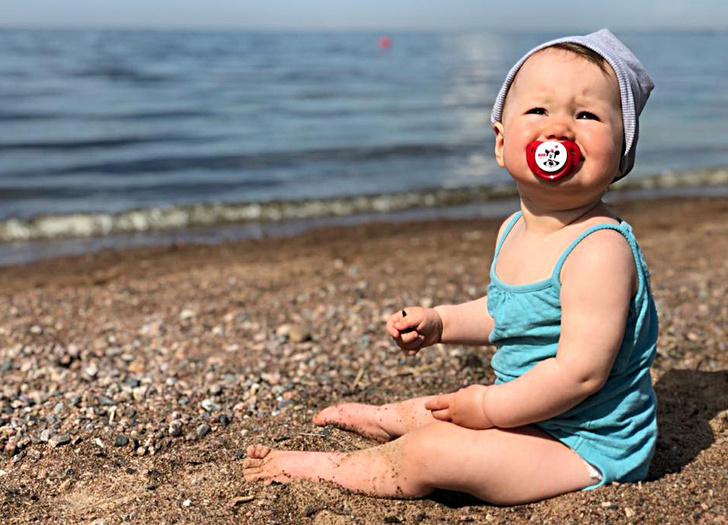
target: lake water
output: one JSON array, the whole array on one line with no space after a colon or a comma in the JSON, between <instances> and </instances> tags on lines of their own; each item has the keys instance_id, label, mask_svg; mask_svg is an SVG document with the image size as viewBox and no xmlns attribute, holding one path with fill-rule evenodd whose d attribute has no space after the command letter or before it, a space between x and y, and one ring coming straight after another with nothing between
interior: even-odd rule
<instances>
[{"instance_id":1,"label":"lake water","mask_svg":"<svg viewBox=\"0 0 728 525\"><path fill-rule=\"evenodd\" d=\"M563 32L390 33L391 49L379 47L379 33L279 33L32 30L0 29L0 251L25 240L141 233L153 230L182 230L242 222L251 224L329 216L355 216L418 206L435 206L487 199L491 193L508 193L508 175L495 164L488 117L495 96L510 65L531 47ZM728 32L626 32L617 34L640 58L657 86L643 114L637 163L630 180L678 171L728 167Z\"/></svg>"}]
</instances>

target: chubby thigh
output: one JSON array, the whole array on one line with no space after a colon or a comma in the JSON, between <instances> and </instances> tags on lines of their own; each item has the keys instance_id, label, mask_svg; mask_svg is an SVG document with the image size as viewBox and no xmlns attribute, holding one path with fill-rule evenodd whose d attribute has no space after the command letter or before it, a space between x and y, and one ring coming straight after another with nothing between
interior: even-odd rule
<instances>
[{"instance_id":1,"label":"chubby thigh","mask_svg":"<svg viewBox=\"0 0 728 525\"><path fill-rule=\"evenodd\" d=\"M413 431L400 438L403 470L423 484L424 493L434 489L441 489L461 491L495 504L510 505L536 501L585 488L598 482L591 475L588 465L578 454L543 431L531 425L512 429L499 429L473 430L447 422L438 421Z\"/></svg>"}]
</instances>

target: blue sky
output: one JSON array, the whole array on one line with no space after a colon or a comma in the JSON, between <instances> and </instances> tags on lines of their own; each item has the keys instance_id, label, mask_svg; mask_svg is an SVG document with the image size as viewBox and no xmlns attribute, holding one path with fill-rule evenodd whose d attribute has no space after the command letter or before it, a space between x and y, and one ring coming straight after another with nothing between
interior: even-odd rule
<instances>
[{"instance_id":1,"label":"blue sky","mask_svg":"<svg viewBox=\"0 0 728 525\"><path fill-rule=\"evenodd\" d=\"M301 0L295 1L273 0L0 0L0 26L43 27L136 27L159 28L337 29L452 29L556 27L560 28L609 27L613 29L644 28L728 28L728 0L621 0L599 1L577 0L347 0Z\"/></svg>"}]
</instances>

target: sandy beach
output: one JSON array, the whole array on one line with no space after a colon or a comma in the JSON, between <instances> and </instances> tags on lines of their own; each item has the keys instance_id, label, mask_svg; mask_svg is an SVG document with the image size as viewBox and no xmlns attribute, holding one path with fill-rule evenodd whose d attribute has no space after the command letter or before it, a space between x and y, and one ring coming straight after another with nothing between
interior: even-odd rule
<instances>
[{"instance_id":1,"label":"sandy beach","mask_svg":"<svg viewBox=\"0 0 728 525\"><path fill-rule=\"evenodd\" d=\"M615 484L534 504L508 508L494 507L460 494L442 492L422 500L378 500L307 482L267 486L244 483L242 469L245 447L255 443L296 450L354 450L372 445L360 436L311 424L311 415L330 404L345 401L378 403L453 390L468 383L493 381L489 363L493 348L432 347L414 358L402 357L384 332L384 318L401 306L460 302L483 295L499 220L464 220L368 225L311 231L295 237L246 241L212 246L181 245L90 255L0 268L0 523L247 523L251 524L438 523L728 523L728 199L686 198L621 203L613 208L634 228L651 269L652 287L660 317L659 353L652 371L659 402L660 438L648 481L634 484Z\"/></svg>"}]
</instances>

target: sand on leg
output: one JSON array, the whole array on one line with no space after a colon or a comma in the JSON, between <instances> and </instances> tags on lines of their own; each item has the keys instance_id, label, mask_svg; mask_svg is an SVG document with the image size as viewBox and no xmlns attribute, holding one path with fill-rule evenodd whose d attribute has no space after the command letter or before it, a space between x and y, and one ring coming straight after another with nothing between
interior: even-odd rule
<instances>
[{"instance_id":1,"label":"sand on leg","mask_svg":"<svg viewBox=\"0 0 728 525\"><path fill-rule=\"evenodd\" d=\"M365 437L381 442L385 442L403 435L415 429L436 421L424 406L426 402L434 396L426 396L383 405L375 405L356 403L347 403L330 406L324 409L314 416L313 422L321 426L330 425L357 433Z\"/></svg>"},{"instance_id":2,"label":"sand on leg","mask_svg":"<svg viewBox=\"0 0 728 525\"><path fill-rule=\"evenodd\" d=\"M380 497L416 498L426 496L436 489L461 491L495 504L518 504L540 500L584 488L596 482L589 474L586 464L580 456L539 429L534 428L472 430L449 423L435 421L386 444L349 453L278 451L257 444L248 448L248 457L244 463L244 476L247 481L284 482L294 479L305 479L315 482L330 481L352 491Z\"/></svg>"}]
</instances>

